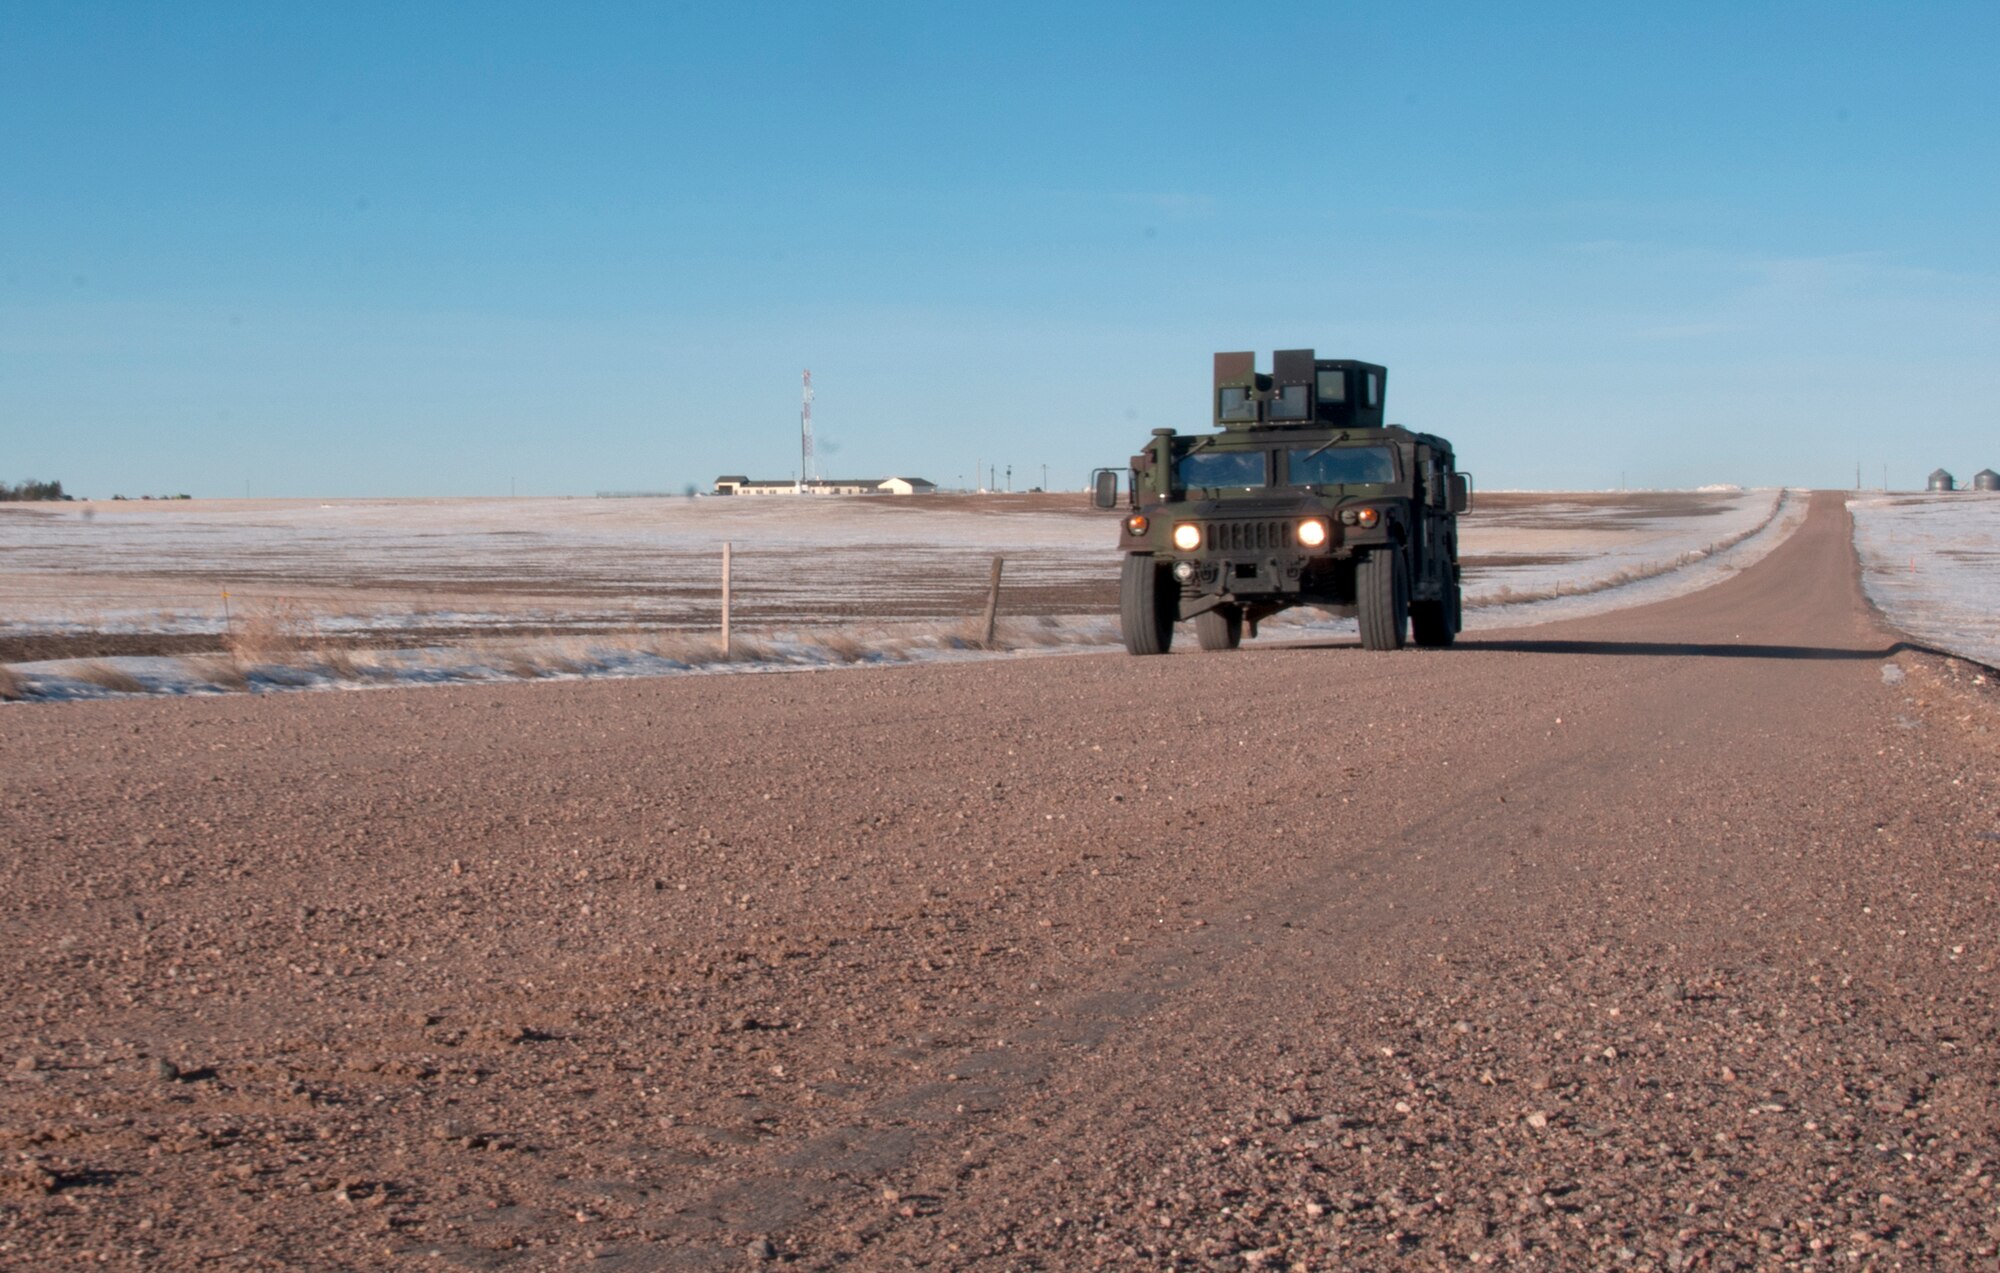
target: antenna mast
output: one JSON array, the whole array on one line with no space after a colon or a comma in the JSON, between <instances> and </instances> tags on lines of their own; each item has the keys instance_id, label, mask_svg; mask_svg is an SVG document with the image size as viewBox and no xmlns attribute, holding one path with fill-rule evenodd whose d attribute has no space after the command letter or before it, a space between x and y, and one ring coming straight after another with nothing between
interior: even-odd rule
<instances>
[{"instance_id":1,"label":"antenna mast","mask_svg":"<svg viewBox=\"0 0 2000 1273\"><path fill-rule=\"evenodd\" d=\"M811 371L807 368L803 373L801 420L801 459L799 492L804 493L812 479L814 452L812 432L812 412L813 392Z\"/></svg>"}]
</instances>

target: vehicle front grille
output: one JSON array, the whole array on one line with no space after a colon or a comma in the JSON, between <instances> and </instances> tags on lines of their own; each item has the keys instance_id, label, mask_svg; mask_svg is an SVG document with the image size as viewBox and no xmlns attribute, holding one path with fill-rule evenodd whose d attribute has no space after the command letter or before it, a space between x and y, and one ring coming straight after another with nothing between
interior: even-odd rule
<instances>
[{"instance_id":1,"label":"vehicle front grille","mask_svg":"<svg viewBox=\"0 0 2000 1273\"><path fill-rule=\"evenodd\" d=\"M1233 552L1277 550L1291 546L1291 524L1284 520L1236 520L1205 523L1205 546L1211 552Z\"/></svg>"}]
</instances>

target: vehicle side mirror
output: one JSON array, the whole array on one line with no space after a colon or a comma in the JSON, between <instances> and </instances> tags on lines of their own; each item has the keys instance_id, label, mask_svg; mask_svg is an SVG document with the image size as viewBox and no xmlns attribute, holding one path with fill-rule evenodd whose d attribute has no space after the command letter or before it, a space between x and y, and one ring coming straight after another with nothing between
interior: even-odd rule
<instances>
[{"instance_id":1,"label":"vehicle side mirror","mask_svg":"<svg viewBox=\"0 0 2000 1273\"><path fill-rule=\"evenodd\" d=\"M1118 506L1119 486L1119 474L1116 469L1097 469L1093 475L1093 506L1100 509L1113 509Z\"/></svg>"},{"instance_id":2,"label":"vehicle side mirror","mask_svg":"<svg viewBox=\"0 0 2000 1273\"><path fill-rule=\"evenodd\" d=\"M1450 510L1455 514L1467 512L1470 505L1470 478L1468 474L1455 473L1450 476Z\"/></svg>"}]
</instances>

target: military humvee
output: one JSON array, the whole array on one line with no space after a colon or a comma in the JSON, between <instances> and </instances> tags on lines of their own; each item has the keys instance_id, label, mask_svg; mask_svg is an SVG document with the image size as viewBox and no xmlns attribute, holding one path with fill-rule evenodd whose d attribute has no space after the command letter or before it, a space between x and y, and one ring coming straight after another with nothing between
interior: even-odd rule
<instances>
[{"instance_id":1,"label":"military humvee","mask_svg":"<svg viewBox=\"0 0 2000 1273\"><path fill-rule=\"evenodd\" d=\"M1359 361L1318 359L1312 350L1276 351L1269 374L1256 372L1254 353L1217 353L1212 414L1220 432L1183 436L1162 428L1129 464L1129 512L1122 522L1121 625L1125 647L1134 655L1166 653L1178 620L1192 619L1203 650L1232 650L1261 620L1293 606L1310 605L1357 617L1365 649L1449 646L1462 626L1457 515L1468 507L1470 485L1446 439L1383 423L1387 368ZM1097 472L1093 499L1099 508L1117 508L1119 473L1108 469Z\"/></svg>"}]
</instances>

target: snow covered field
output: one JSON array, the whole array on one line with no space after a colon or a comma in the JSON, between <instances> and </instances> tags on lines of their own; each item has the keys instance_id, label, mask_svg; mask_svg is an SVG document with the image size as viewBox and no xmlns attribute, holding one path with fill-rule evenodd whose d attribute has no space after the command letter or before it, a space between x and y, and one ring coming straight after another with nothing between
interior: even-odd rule
<instances>
[{"instance_id":1,"label":"snow covered field","mask_svg":"<svg viewBox=\"0 0 2000 1273\"><path fill-rule=\"evenodd\" d=\"M993 555L1006 557L1001 647L1049 653L1115 642L1115 518L1071 495L989 497L240 501L18 506L0 511L0 666L0 697L89 697L122 692L194 692L533 676L628 675L799 667L876 660L987 657L969 642ZM1726 489L1692 492L1482 494L1462 526L1470 627L1515 626L1657 599L1703 586L1775 546L1803 515L1804 501L1781 492ZM725 659L716 644L721 546L733 544L735 627L750 636ZM1265 625L1266 640L1351 630L1353 623L1302 611Z\"/></svg>"},{"instance_id":2,"label":"snow covered field","mask_svg":"<svg viewBox=\"0 0 2000 1273\"><path fill-rule=\"evenodd\" d=\"M1850 502L1866 594L1895 626L1928 644L1994 667L2000 667L2000 495L1975 491L1856 499Z\"/></svg>"},{"instance_id":3,"label":"snow covered field","mask_svg":"<svg viewBox=\"0 0 2000 1273\"><path fill-rule=\"evenodd\" d=\"M737 617L808 623L957 613L983 587L991 555L1006 553L1011 581L1028 590L1097 589L1115 532L1105 517L1080 508L1046 512L1027 497L968 500L927 496L922 505L894 499L564 499L312 502L236 501L101 504L0 517L0 633L27 628L221 633L231 621L221 595L228 591L235 606L282 603L313 609L331 630L465 628L499 632L548 626L710 628L717 622L721 546L734 542Z\"/></svg>"}]
</instances>

